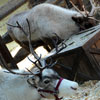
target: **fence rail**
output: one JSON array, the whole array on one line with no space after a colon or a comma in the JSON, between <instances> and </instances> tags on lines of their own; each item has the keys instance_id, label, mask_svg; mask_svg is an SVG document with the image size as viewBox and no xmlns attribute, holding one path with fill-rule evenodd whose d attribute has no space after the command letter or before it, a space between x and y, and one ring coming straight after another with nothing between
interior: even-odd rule
<instances>
[{"instance_id":1,"label":"fence rail","mask_svg":"<svg viewBox=\"0 0 100 100\"><path fill-rule=\"evenodd\" d=\"M0 20L1 20L7 16L11 13L22 5L28 1L26 0L11 0L7 2L7 3L0 7Z\"/></svg>"}]
</instances>

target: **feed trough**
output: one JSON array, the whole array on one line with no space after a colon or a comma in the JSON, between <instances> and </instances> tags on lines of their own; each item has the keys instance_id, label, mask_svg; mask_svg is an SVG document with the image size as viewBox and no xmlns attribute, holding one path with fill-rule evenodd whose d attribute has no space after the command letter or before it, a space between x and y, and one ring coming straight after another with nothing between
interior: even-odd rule
<instances>
[{"instance_id":1,"label":"feed trough","mask_svg":"<svg viewBox=\"0 0 100 100\"><path fill-rule=\"evenodd\" d=\"M69 39L64 41L64 43L68 46L64 49L58 54L52 57L55 59L58 59L58 63L56 65L55 69L64 77L69 78L73 80L74 79L83 81L90 80L99 80L100 78L100 25L98 25L96 26L91 28L83 31L76 35L71 36ZM46 56L48 57L54 54L55 52L55 50L53 50ZM60 44L59 47L60 49Z\"/></svg>"}]
</instances>

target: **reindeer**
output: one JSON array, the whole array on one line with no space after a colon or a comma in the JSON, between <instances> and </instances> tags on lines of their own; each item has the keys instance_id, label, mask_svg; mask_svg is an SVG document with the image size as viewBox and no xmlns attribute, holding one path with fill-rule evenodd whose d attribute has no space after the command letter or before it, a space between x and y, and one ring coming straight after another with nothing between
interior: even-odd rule
<instances>
[{"instance_id":1,"label":"reindeer","mask_svg":"<svg viewBox=\"0 0 100 100\"><path fill-rule=\"evenodd\" d=\"M90 18L86 16L82 13L75 11L59 7L55 5L44 3L42 4L40 4L27 11L17 14L11 17L8 21L7 26L7 30L8 30L6 34L4 34L8 37L6 38L10 38L10 41L6 41L5 35L4 37L3 35L3 39L5 43L12 41L12 39L16 41L19 44L25 49L29 51L27 47L28 47L28 43L27 39L20 28L17 28L16 20L17 21L21 24L21 25L23 29L27 32L28 32L26 20L26 18L31 22L30 24L30 28L32 33L32 37L31 37L33 48L37 48L39 46L47 44L46 45L46 49L47 47L49 52L53 47L50 41L51 41L50 37L55 38L55 33L61 38L60 42L65 39L67 39L72 35L77 33L81 30L91 27L95 24L94 23ZM19 62L15 60L17 64ZM28 52L25 56L30 53ZM20 58L22 57L17 57L17 59Z\"/></svg>"},{"instance_id":2,"label":"reindeer","mask_svg":"<svg viewBox=\"0 0 100 100\"><path fill-rule=\"evenodd\" d=\"M21 75L16 75L9 73L5 73L6 70L0 70L0 100L39 100L44 97L45 98L56 98L54 97L58 98L63 96L70 95L76 92L77 88L78 88L78 84L76 82L70 81L66 79L61 78L55 71L50 68L44 68L40 75L39 73L36 75L24 75L26 74L25 70L23 73L22 71L23 76ZM58 86L58 82L60 85ZM59 100L61 99L57 99L55 100ZM28 76L33 76L31 77ZM57 85L58 87L57 89Z\"/></svg>"},{"instance_id":3,"label":"reindeer","mask_svg":"<svg viewBox=\"0 0 100 100\"><path fill-rule=\"evenodd\" d=\"M62 97L67 95L71 95L71 94L75 93L78 87L78 83L61 78L52 68L56 63L55 61L53 64L51 60L50 63L47 63L47 59L39 57L36 53L32 47L31 40L31 34L30 27L31 23L30 23L27 18L26 21L28 25L28 32L24 30L21 29L23 29L19 22L17 22L18 26L18 28L20 28L27 37L29 43L29 47L30 51L32 54L36 59L36 61L34 62L29 58L31 62L33 62L35 64L36 68L29 70L28 68L27 71L17 71L19 70L13 71L15 70L10 70L9 68L5 68L8 70L1 69L3 70L0 70L0 100L40 100L42 98L54 99L55 97L55 100L61 100ZM59 50L55 53L57 53L62 49L56 49ZM62 46L63 48L63 45Z\"/></svg>"}]
</instances>

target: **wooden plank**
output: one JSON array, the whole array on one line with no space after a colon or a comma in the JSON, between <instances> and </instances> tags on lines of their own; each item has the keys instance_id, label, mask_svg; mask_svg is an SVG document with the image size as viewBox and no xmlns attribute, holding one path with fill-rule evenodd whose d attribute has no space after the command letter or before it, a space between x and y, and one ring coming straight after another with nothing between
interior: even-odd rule
<instances>
[{"instance_id":1,"label":"wooden plank","mask_svg":"<svg viewBox=\"0 0 100 100\"><path fill-rule=\"evenodd\" d=\"M89 60L92 65L91 68L92 66L94 70L99 77L100 77L100 70L99 65L93 55L91 54L87 51L85 51L86 54L89 59Z\"/></svg>"},{"instance_id":2,"label":"wooden plank","mask_svg":"<svg viewBox=\"0 0 100 100\"><path fill-rule=\"evenodd\" d=\"M96 48L91 48L90 47L89 52L93 54L97 54L100 55L100 49Z\"/></svg>"},{"instance_id":3,"label":"wooden plank","mask_svg":"<svg viewBox=\"0 0 100 100\"><path fill-rule=\"evenodd\" d=\"M53 68L60 74L62 70L63 74L66 74L66 76L62 76L64 75L61 76L66 78L67 77L69 80L70 78L71 77L68 78L68 74L67 71L72 74L72 68L64 65L65 64L57 63L56 67ZM91 77L86 75L85 73L82 73L78 71L77 74L77 78L79 78L81 80L85 81L97 79L99 78L95 78L91 76ZM57 68L59 65L60 68L59 69Z\"/></svg>"},{"instance_id":4,"label":"wooden plank","mask_svg":"<svg viewBox=\"0 0 100 100\"><path fill-rule=\"evenodd\" d=\"M18 68L10 53L8 49L4 43L0 35L0 53L1 53L3 58L7 64L10 63L11 63L12 66L10 67L13 69Z\"/></svg>"},{"instance_id":5,"label":"wooden plank","mask_svg":"<svg viewBox=\"0 0 100 100\"><path fill-rule=\"evenodd\" d=\"M75 76L77 73L80 66L79 66L82 56L83 52L80 50L79 49L76 53L76 57L74 58L74 62L72 68L72 70L71 79L74 80Z\"/></svg>"},{"instance_id":6,"label":"wooden plank","mask_svg":"<svg viewBox=\"0 0 100 100\"><path fill-rule=\"evenodd\" d=\"M82 46L84 50L89 50L90 47L91 49L91 47L95 42L96 44L96 41L100 39L100 31L98 32L97 32L95 36L94 36L89 40Z\"/></svg>"},{"instance_id":7,"label":"wooden plank","mask_svg":"<svg viewBox=\"0 0 100 100\"><path fill-rule=\"evenodd\" d=\"M7 69L9 68L8 65L5 60L2 54L1 53L0 51L0 62L1 66Z\"/></svg>"},{"instance_id":8,"label":"wooden plank","mask_svg":"<svg viewBox=\"0 0 100 100\"><path fill-rule=\"evenodd\" d=\"M22 5L28 1L26 0L11 0L7 2L7 3L0 7L0 20L1 20L11 13Z\"/></svg>"}]
</instances>

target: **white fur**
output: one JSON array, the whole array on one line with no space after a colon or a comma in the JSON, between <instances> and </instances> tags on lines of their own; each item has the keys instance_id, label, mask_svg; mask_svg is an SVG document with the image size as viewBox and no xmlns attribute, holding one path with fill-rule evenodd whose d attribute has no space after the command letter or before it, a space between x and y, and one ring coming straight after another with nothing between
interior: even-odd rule
<instances>
[{"instance_id":1,"label":"white fur","mask_svg":"<svg viewBox=\"0 0 100 100\"><path fill-rule=\"evenodd\" d=\"M28 76L14 75L10 73L5 73L4 70L0 70L0 100L40 100L41 96L40 95L35 88L30 86L27 82L28 77L29 78ZM61 84L59 88L60 96L67 95L69 91L69 94L71 94L75 91L70 88L71 86L75 88L79 87L77 86L79 85L75 82L69 81L65 79L64 79ZM45 73L42 75L46 75L44 74L48 75L46 74L47 68L46 71L42 72ZM53 71L49 70L49 73L50 71L53 75ZM56 82L55 86L57 84L58 80L54 80L56 81Z\"/></svg>"},{"instance_id":2,"label":"white fur","mask_svg":"<svg viewBox=\"0 0 100 100\"><path fill-rule=\"evenodd\" d=\"M75 82L69 80L63 79L60 86L59 87L59 96L66 96L71 95L76 92L75 90L71 89L71 87L76 88L78 88L78 84ZM69 91L66 91L67 90Z\"/></svg>"},{"instance_id":3,"label":"white fur","mask_svg":"<svg viewBox=\"0 0 100 100\"><path fill-rule=\"evenodd\" d=\"M40 100L40 96L35 88L30 87L28 83L27 82L27 77L16 75L15 75L8 73L3 72L3 70L0 70L0 100Z\"/></svg>"},{"instance_id":4,"label":"white fur","mask_svg":"<svg viewBox=\"0 0 100 100\"><path fill-rule=\"evenodd\" d=\"M29 10L25 12L23 12L19 14L14 15L14 16L9 19L8 24L15 25L17 20L24 29L28 34L28 24L27 26L26 17L29 20L31 28L32 36L32 40L38 40L42 38L43 39L44 37L48 37L48 35L52 37L53 36L55 35L53 33L59 34L57 35L63 39L71 37L69 36L76 33L79 31L79 28L72 19L72 16L76 16L80 15L77 11L73 11L68 9L62 8L51 4L43 3L45 4L41 4L36 6ZM17 40L22 41L27 41L27 38L26 37L20 29L9 26L8 27L8 31L11 36L12 37L16 37Z\"/></svg>"},{"instance_id":5,"label":"white fur","mask_svg":"<svg viewBox=\"0 0 100 100\"><path fill-rule=\"evenodd\" d=\"M47 70L49 69L45 69L44 71L43 69L42 76L50 76L54 74L54 71L51 69ZM55 72L55 74L56 74L56 73Z\"/></svg>"}]
</instances>

